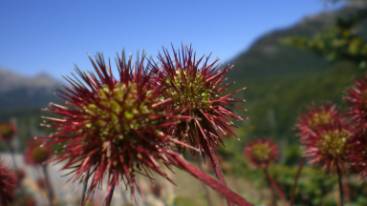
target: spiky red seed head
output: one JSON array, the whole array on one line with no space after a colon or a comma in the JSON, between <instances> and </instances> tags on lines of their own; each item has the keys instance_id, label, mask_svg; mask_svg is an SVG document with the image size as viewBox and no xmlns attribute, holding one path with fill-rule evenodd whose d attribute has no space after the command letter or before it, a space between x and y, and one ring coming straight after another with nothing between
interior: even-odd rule
<instances>
[{"instance_id":1,"label":"spiky red seed head","mask_svg":"<svg viewBox=\"0 0 367 206\"><path fill-rule=\"evenodd\" d=\"M10 170L4 166L0 162L0 205L2 206L6 206L11 204L14 200L15 193L17 182L15 173Z\"/></svg>"},{"instance_id":2,"label":"spiky red seed head","mask_svg":"<svg viewBox=\"0 0 367 206\"><path fill-rule=\"evenodd\" d=\"M354 133L350 143L350 147L348 155L348 161L354 171L360 173L362 177L367 177L367 76L356 81L352 87L348 90L345 99L349 105L349 109L348 114L351 120L351 125Z\"/></svg>"},{"instance_id":3,"label":"spiky red seed head","mask_svg":"<svg viewBox=\"0 0 367 206\"><path fill-rule=\"evenodd\" d=\"M334 169L338 166L342 166L344 164L348 151L348 146L352 138L353 132L345 119L337 109L335 105L328 104L326 105L311 107L308 112L304 113L299 119L297 126L298 131L301 138L301 143L304 147L306 156L307 156L311 163L319 165L328 170Z\"/></svg>"},{"instance_id":4,"label":"spiky red seed head","mask_svg":"<svg viewBox=\"0 0 367 206\"><path fill-rule=\"evenodd\" d=\"M272 141L269 139L256 139L248 144L244 149L244 154L245 156L255 167L260 168L267 168L269 165L277 160L279 154L279 150L277 145Z\"/></svg>"},{"instance_id":5,"label":"spiky red seed head","mask_svg":"<svg viewBox=\"0 0 367 206\"><path fill-rule=\"evenodd\" d=\"M0 123L0 139L4 141L8 142L12 140L16 132L16 128L14 124L10 123Z\"/></svg>"},{"instance_id":6,"label":"spiky red seed head","mask_svg":"<svg viewBox=\"0 0 367 206\"><path fill-rule=\"evenodd\" d=\"M44 137L33 137L28 143L24 155L25 162L30 165L40 165L44 164L50 159L52 152L51 148L49 147L47 143L47 139Z\"/></svg>"},{"instance_id":7,"label":"spiky red seed head","mask_svg":"<svg viewBox=\"0 0 367 206\"><path fill-rule=\"evenodd\" d=\"M359 173L362 177L366 178L367 176L367 139L365 136L361 136L359 134L355 135L354 135L352 139L349 147L350 147L347 160L351 166L351 168L354 172Z\"/></svg>"},{"instance_id":8,"label":"spiky red seed head","mask_svg":"<svg viewBox=\"0 0 367 206\"><path fill-rule=\"evenodd\" d=\"M339 165L340 166L344 164L349 150L350 141L352 137L353 133L346 126L340 125L329 125L318 129L312 136L310 136L307 142L303 142L303 146L305 147L305 155L309 158L311 163L319 165L328 170L334 169Z\"/></svg>"},{"instance_id":9,"label":"spiky red seed head","mask_svg":"<svg viewBox=\"0 0 367 206\"><path fill-rule=\"evenodd\" d=\"M84 72L77 70L77 75L67 79L69 83L59 94L64 101L64 105L50 104L49 109L51 117L45 117L45 126L51 127L54 133L49 136L51 145L62 145L62 149L56 154L56 160L65 162L63 169L71 169L74 178L84 181L90 174L90 183L87 190L91 192L106 179L109 192L122 181L133 193L136 186L136 175L141 174L149 176L152 171L168 178L162 168L171 164L166 152L172 143L170 136L165 133L170 126L177 123L174 113L170 113L163 109L160 86L153 85L151 79L152 73L145 62L145 58L137 59L134 64L132 58L126 59L124 55L116 59L118 75L114 75L110 66L106 64L102 55L98 55L95 60L91 59L95 72Z\"/></svg>"},{"instance_id":10,"label":"spiky red seed head","mask_svg":"<svg viewBox=\"0 0 367 206\"><path fill-rule=\"evenodd\" d=\"M207 56L197 57L192 48L183 46L180 50L173 48L171 53L166 49L160 54L158 63L155 63L156 70L159 71L158 81L163 87L162 94L164 98L171 100L165 107L173 113L188 117L170 129L173 136L188 143L201 151L204 156L210 156L210 150L215 150L223 142L223 138L234 134L234 125L233 121L243 119L233 112L230 107L240 100L235 98L235 92L228 92L228 85L225 81L226 75L232 66L219 66L216 61L211 60Z\"/></svg>"},{"instance_id":11,"label":"spiky red seed head","mask_svg":"<svg viewBox=\"0 0 367 206\"><path fill-rule=\"evenodd\" d=\"M335 105L328 104L326 105L318 106L314 106L308 109L308 111L301 115L299 119L298 120L296 127L297 127L299 136L301 137L301 141L308 141L309 137L313 135L319 128L330 125L337 124L341 124L342 119Z\"/></svg>"},{"instance_id":12,"label":"spiky red seed head","mask_svg":"<svg viewBox=\"0 0 367 206\"><path fill-rule=\"evenodd\" d=\"M349 108L350 108L348 113L350 116L356 128L362 132L367 129L367 76L357 81L356 81L352 88L349 89L345 98L346 100L349 104Z\"/></svg>"}]
</instances>

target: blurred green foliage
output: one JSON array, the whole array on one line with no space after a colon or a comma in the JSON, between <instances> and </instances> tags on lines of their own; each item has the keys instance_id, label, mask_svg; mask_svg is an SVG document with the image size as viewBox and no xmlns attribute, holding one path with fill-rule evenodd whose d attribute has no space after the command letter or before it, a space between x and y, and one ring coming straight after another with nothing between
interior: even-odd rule
<instances>
[{"instance_id":1,"label":"blurred green foliage","mask_svg":"<svg viewBox=\"0 0 367 206\"><path fill-rule=\"evenodd\" d=\"M318 33L312 37L302 37L298 36L286 38L284 39L284 43L295 46L300 48L309 50L317 54L325 57L331 61L336 61L345 60L353 62L360 66L361 68L365 68L367 65L367 43L366 39L361 36L358 32L358 26L361 22L365 20L367 16L367 9L360 9L353 13L346 16L340 17L337 19L335 25L331 26L323 31Z\"/></svg>"},{"instance_id":2,"label":"blurred green foliage","mask_svg":"<svg viewBox=\"0 0 367 206\"><path fill-rule=\"evenodd\" d=\"M332 205L336 205L335 200L335 196L332 195L334 191L336 184L336 179L333 175L329 175L318 169L310 167L305 167L302 172L297 191L299 191L296 196L295 201L295 205L303 206L307 205L309 206ZM292 167L281 165L276 165L272 168L271 172L274 177L280 184L285 191L289 198L292 193L293 187L294 177L297 171L297 167Z\"/></svg>"}]
</instances>

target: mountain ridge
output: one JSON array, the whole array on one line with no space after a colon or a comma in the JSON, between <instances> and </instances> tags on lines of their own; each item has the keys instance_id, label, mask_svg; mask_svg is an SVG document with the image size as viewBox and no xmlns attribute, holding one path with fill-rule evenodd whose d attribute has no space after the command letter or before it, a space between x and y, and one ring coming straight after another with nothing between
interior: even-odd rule
<instances>
[{"instance_id":1,"label":"mountain ridge","mask_svg":"<svg viewBox=\"0 0 367 206\"><path fill-rule=\"evenodd\" d=\"M4 92L7 91L16 89L20 88L24 88L28 87L32 88L38 88L53 89L59 86L61 83L54 78L50 75L46 73L39 73L33 76L28 76L19 74L14 72L10 70L0 68L0 91Z\"/></svg>"},{"instance_id":2,"label":"mountain ridge","mask_svg":"<svg viewBox=\"0 0 367 206\"><path fill-rule=\"evenodd\" d=\"M50 101L57 101L58 99L55 93L58 88L60 88L61 82L58 81L51 76L45 73L42 73L29 77L25 75L21 75L9 70L4 69L0 69L0 119L5 119L9 117L16 117L32 111L38 111L41 107L45 107ZM19 114L19 111L22 111L22 114Z\"/></svg>"},{"instance_id":3,"label":"mountain ridge","mask_svg":"<svg viewBox=\"0 0 367 206\"><path fill-rule=\"evenodd\" d=\"M278 77L284 75L297 75L315 72L321 72L325 68L330 67L330 63L323 58L306 51L283 44L283 39L292 36L311 36L327 28L335 23L338 17L343 16L347 16L356 12L357 11L365 11L367 8L366 4L362 7L358 7L354 5L349 5L335 10L323 12L315 15L304 17L303 19L296 23L287 27L276 29L261 36L246 50L238 54L228 62L234 64L237 69L233 70L229 76L242 84L254 80L266 79L269 77ZM365 20L359 27L360 33L366 33L367 23Z\"/></svg>"}]
</instances>

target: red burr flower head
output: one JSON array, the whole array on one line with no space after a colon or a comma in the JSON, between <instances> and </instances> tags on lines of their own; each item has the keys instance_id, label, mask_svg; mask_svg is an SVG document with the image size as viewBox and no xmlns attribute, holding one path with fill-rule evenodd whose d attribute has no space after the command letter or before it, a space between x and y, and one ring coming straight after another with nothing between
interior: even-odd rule
<instances>
[{"instance_id":1,"label":"red burr flower head","mask_svg":"<svg viewBox=\"0 0 367 206\"><path fill-rule=\"evenodd\" d=\"M350 149L348 157L348 160L353 170L359 173L365 178L367 175L367 75L365 77L355 82L354 86L348 90L347 94L345 98L349 105L349 111L348 113L351 119L354 134L350 144Z\"/></svg>"},{"instance_id":2,"label":"red burr flower head","mask_svg":"<svg viewBox=\"0 0 367 206\"><path fill-rule=\"evenodd\" d=\"M276 161L278 157L279 153L279 150L277 145L272 141L268 139L258 139L253 141L244 148L244 154L245 156L255 167L260 168L264 168L268 167L271 163Z\"/></svg>"},{"instance_id":3,"label":"red burr flower head","mask_svg":"<svg viewBox=\"0 0 367 206\"><path fill-rule=\"evenodd\" d=\"M166 112L163 108L165 100L161 96L160 86L152 85L151 71L145 62L145 58L138 58L134 64L132 58L126 59L124 55L117 58L117 78L113 73L110 65L106 64L102 55L98 55L95 60L91 59L95 72L83 72L78 69L77 74L67 79L70 84L60 91L60 96L65 101L64 105L50 104L48 109L51 117L44 117L46 126L52 128L54 133L49 136L51 145L61 145L60 151L55 154L55 159L64 163L64 169L71 169L75 179L87 180L90 175L89 191L91 192L107 178L109 195L121 181L134 192L136 185L136 175L141 174L149 176L152 171L168 178L162 169L162 166L167 166L171 164L166 152L173 141L165 132L167 128L176 123L175 114Z\"/></svg>"},{"instance_id":4,"label":"red burr flower head","mask_svg":"<svg viewBox=\"0 0 367 206\"><path fill-rule=\"evenodd\" d=\"M342 120L340 115L335 105L321 105L323 106L319 106L311 107L306 113L302 114L298 121L296 126L297 128L302 141L308 141L308 140L310 136L314 136L314 133L320 128L330 125L337 124L341 124Z\"/></svg>"},{"instance_id":5,"label":"red burr flower head","mask_svg":"<svg viewBox=\"0 0 367 206\"><path fill-rule=\"evenodd\" d=\"M14 199L17 182L15 174L7 168L5 167L0 163L0 205L2 206L6 206L10 204Z\"/></svg>"},{"instance_id":6,"label":"red burr flower head","mask_svg":"<svg viewBox=\"0 0 367 206\"><path fill-rule=\"evenodd\" d=\"M3 139L1 140L7 141L7 142L12 140L16 132L16 128L14 124L10 123L0 123L0 139Z\"/></svg>"},{"instance_id":7,"label":"red burr flower head","mask_svg":"<svg viewBox=\"0 0 367 206\"><path fill-rule=\"evenodd\" d=\"M335 125L330 125L320 128L312 135L308 139L308 141L304 141L302 142L305 148L305 155L310 159L311 163L316 164L323 166L326 170L334 169L338 163L340 167L344 163L348 154L350 142L353 134L351 130L345 126L340 124L333 124Z\"/></svg>"},{"instance_id":8,"label":"red burr flower head","mask_svg":"<svg viewBox=\"0 0 367 206\"><path fill-rule=\"evenodd\" d=\"M364 137L366 136L354 135L351 142L350 147L348 155L348 162L350 163L352 170L358 173L363 177L367 177L367 138Z\"/></svg>"},{"instance_id":9,"label":"red burr flower head","mask_svg":"<svg viewBox=\"0 0 367 206\"><path fill-rule=\"evenodd\" d=\"M347 92L347 96L345 98L348 103L349 103L350 107L349 114L351 116L352 122L357 126L355 127L364 131L367 127L367 76L362 79L358 80L351 89Z\"/></svg>"},{"instance_id":10,"label":"red burr flower head","mask_svg":"<svg viewBox=\"0 0 367 206\"><path fill-rule=\"evenodd\" d=\"M28 142L27 147L24 154L24 159L27 164L32 165L40 165L45 163L49 160L52 153L51 149L50 148L47 143L47 139L44 137L34 137Z\"/></svg>"},{"instance_id":11,"label":"red burr flower head","mask_svg":"<svg viewBox=\"0 0 367 206\"><path fill-rule=\"evenodd\" d=\"M305 149L305 155L310 159L311 163L318 164L328 170L333 169L339 164L340 167L344 162L348 152L348 148L353 135L351 130L334 105L324 105L322 106L314 107L301 116L297 124L298 131L301 138L301 142Z\"/></svg>"},{"instance_id":12,"label":"red burr flower head","mask_svg":"<svg viewBox=\"0 0 367 206\"><path fill-rule=\"evenodd\" d=\"M230 108L238 99L234 98L234 94L227 91L228 84L224 83L226 75L232 66L219 66L216 61L211 61L209 57L203 56L199 58L194 53L192 47L183 47L179 50L172 49L172 53L164 49L159 58L159 62L154 64L157 70L160 71L158 81L163 87L162 96L171 101L165 107L173 113L188 117L175 126L171 130L173 136L188 143L201 151L203 155L210 156L211 150L216 149L222 142L224 137L229 136L234 134L233 120L241 120L241 117L235 114Z\"/></svg>"}]
</instances>

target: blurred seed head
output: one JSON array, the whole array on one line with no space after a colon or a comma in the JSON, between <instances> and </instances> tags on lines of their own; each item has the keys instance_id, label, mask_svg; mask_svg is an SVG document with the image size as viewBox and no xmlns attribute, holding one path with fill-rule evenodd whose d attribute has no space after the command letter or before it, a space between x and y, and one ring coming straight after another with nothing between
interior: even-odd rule
<instances>
[{"instance_id":1,"label":"blurred seed head","mask_svg":"<svg viewBox=\"0 0 367 206\"><path fill-rule=\"evenodd\" d=\"M267 168L269 165L277 160L279 155L279 151L278 147L274 142L269 139L256 139L248 144L244 149L244 154L245 156L255 167L260 168Z\"/></svg>"}]
</instances>

